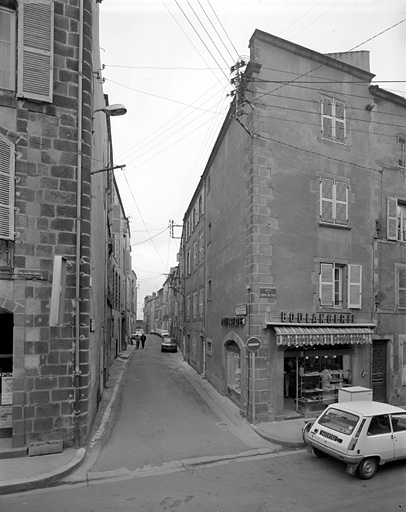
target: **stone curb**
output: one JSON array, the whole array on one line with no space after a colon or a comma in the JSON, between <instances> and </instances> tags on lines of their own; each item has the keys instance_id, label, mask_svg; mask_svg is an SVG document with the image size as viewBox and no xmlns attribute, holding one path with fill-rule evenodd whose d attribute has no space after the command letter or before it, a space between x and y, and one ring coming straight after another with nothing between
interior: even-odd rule
<instances>
[{"instance_id":1,"label":"stone curb","mask_svg":"<svg viewBox=\"0 0 406 512\"><path fill-rule=\"evenodd\" d=\"M260 436L264 439L272 443L284 446L285 447L301 449L305 446L303 441L299 442L291 441L284 440L284 439L270 437L272 436L268 434L266 434L254 425L251 425L251 428Z\"/></svg>"},{"instance_id":2,"label":"stone curb","mask_svg":"<svg viewBox=\"0 0 406 512\"><path fill-rule=\"evenodd\" d=\"M13 480L0 484L0 495L30 490L51 485L70 473L81 464L86 455L86 448L79 448L71 461L58 469L48 473L43 474L38 477L35 477Z\"/></svg>"}]
</instances>

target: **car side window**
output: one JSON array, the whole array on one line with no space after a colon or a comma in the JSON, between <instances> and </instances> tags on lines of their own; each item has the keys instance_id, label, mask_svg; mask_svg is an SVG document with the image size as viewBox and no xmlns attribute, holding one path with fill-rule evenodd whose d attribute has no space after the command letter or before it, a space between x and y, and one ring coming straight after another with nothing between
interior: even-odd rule
<instances>
[{"instance_id":1,"label":"car side window","mask_svg":"<svg viewBox=\"0 0 406 512\"><path fill-rule=\"evenodd\" d=\"M388 415L380 415L372 417L369 426L367 433L368 436L373 436L392 432Z\"/></svg>"},{"instance_id":2,"label":"car side window","mask_svg":"<svg viewBox=\"0 0 406 512\"><path fill-rule=\"evenodd\" d=\"M399 413L391 415L393 431L396 432L406 431L406 412L404 413Z\"/></svg>"}]
</instances>

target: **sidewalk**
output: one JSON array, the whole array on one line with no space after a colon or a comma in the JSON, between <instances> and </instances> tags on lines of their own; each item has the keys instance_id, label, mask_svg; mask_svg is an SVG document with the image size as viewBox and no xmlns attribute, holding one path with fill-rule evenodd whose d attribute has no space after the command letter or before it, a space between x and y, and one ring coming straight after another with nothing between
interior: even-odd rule
<instances>
[{"instance_id":1,"label":"sidewalk","mask_svg":"<svg viewBox=\"0 0 406 512\"><path fill-rule=\"evenodd\" d=\"M118 405L123 375L134 347L130 346L112 365L107 386L103 394L88 447L78 449L70 448L64 449L62 453L30 457L21 455L21 451L9 450L6 454L0 442L0 494L14 493L29 490L54 484L71 473L86 461L90 460L92 451L107 432L112 428L112 424L109 420ZM218 393L211 385L198 374L182 359L182 355L178 353L179 363L182 367L188 380L217 415L226 421L230 427L230 431L237 430L240 436L246 434L247 439L252 440L252 429L262 438L275 445L275 452L283 447L296 448L304 448L301 432L305 422L303 418L297 418L279 422L259 423L251 426L239 413L238 407L227 398ZM250 446L255 447L252 441Z\"/></svg>"}]
</instances>

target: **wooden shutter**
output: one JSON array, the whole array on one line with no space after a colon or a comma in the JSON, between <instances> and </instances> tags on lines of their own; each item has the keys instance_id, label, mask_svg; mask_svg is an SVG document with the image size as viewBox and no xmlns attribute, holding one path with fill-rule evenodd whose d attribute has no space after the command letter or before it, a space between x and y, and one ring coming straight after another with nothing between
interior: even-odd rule
<instances>
[{"instance_id":1,"label":"wooden shutter","mask_svg":"<svg viewBox=\"0 0 406 512\"><path fill-rule=\"evenodd\" d=\"M10 240L14 240L14 206L15 184L15 153L14 144L0 136L0 239Z\"/></svg>"},{"instance_id":2,"label":"wooden shutter","mask_svg":"<svg viewBox=\"0 0 406 512\"><path fill-rule=\"evenodd\" d=\"M346 183L337 181L335 183L335 223L342 225L348 225L348 187Z\"/></svg>"},{"instance_id":3,"label":"wooden shutter","mask_svg":"<svg viewBox=\"0 0 406 512\"><path fill-rule=\"evenodd\" d=\"M348 265L348 307L354 309L361 309L362 287L362 265Z\"/></svg>"},{"instance_id":4,"label":"wooden shutter","mask_svg":"<svg viewBox=\"0 0 406 512\"><path fill-rule=\"evenodd\" d=\"M345 113L345 104L336 100L335 103L335 141L341 143L345 143L346 135L346 129L345 122L346 124Z\"/></svg>"},{"instance_id":5,"label":"wooden shutter","mask_svg":"<svg viewBox=\"0 0 406 512\"><path fill-rule=\"evenodd\" d=\"M334 221L333 211L334 197L334 181L330 179L321 178L320 183L320 215L321 221L326 222L333 223Z\"/></svg>"},{"instance_id":6,"label":"wooden shutter","mask_svg":"<svg viewBox=\"0 0 406 512\"><path fill-rule=\"evenodd\" d=\"M398 203L396 198L390 197L387 200L387 240L398 240L398 235L397 231L398 227L397 212L397 205Z\"/></svg>"},{"instance_id":7,"label":"wooden shutter","mask_svg":"<svg viewBox=\"0 0 406 512\"><path fill-rule=\"evenodd\" d=\"M323 97L322 100L322 138L329 140L333 140L333 110L332 112L333 107L333 103L332 99L327 97Z\"/></svg>"},{"instance_id":8,"label":"wooden shutter","mask_svg":"<svg viewBox=\"0 0 406 512\"><path fill-rule=\"evenodd\" d=\"M397 308L402 309L406 309L406 265L396 264L396 304Z\"/></svg>"},{"instance_id":9,"label":"wooden shutter","mask_svg":"<svg viewBox=\"0 0 406 512\"><path fill-rule=\"evenodd\" d=\"M18 23L18 70L17 93L18 97L45 102L52 102L53 90L53 51L54 29L54 2L50 0L19 0Z\"/></svg>"},{"instance_id":10,"label":"wooden shutter","mask_svg":"<svg viewBox=\"0 0 406 512\"><path fill-rule=\"evenodd\" d=\"M321 270L319 278L319 291L320 305L325 306L334 306L334 281L333 264L321 264Z\"/></svg>"}]
</instances>

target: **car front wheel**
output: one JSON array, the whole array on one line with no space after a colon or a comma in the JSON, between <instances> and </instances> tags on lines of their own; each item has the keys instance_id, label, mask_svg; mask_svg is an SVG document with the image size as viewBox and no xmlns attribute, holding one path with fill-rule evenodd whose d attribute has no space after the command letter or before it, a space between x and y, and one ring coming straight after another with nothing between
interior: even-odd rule
<instances>
[{"instance_id":1,"label":"car front wheel","mask_svg":"<svg viewBox=\"0 0 406 512\"><path fill-rule=\"evenodd\" d=\"M377 459L372 457L368 457L368 458L363 459L361 463L359 464L358 471L360 477L365 480L370 479L376 474L378 467L378 461Z\"/></svg>"}]
</instances>

